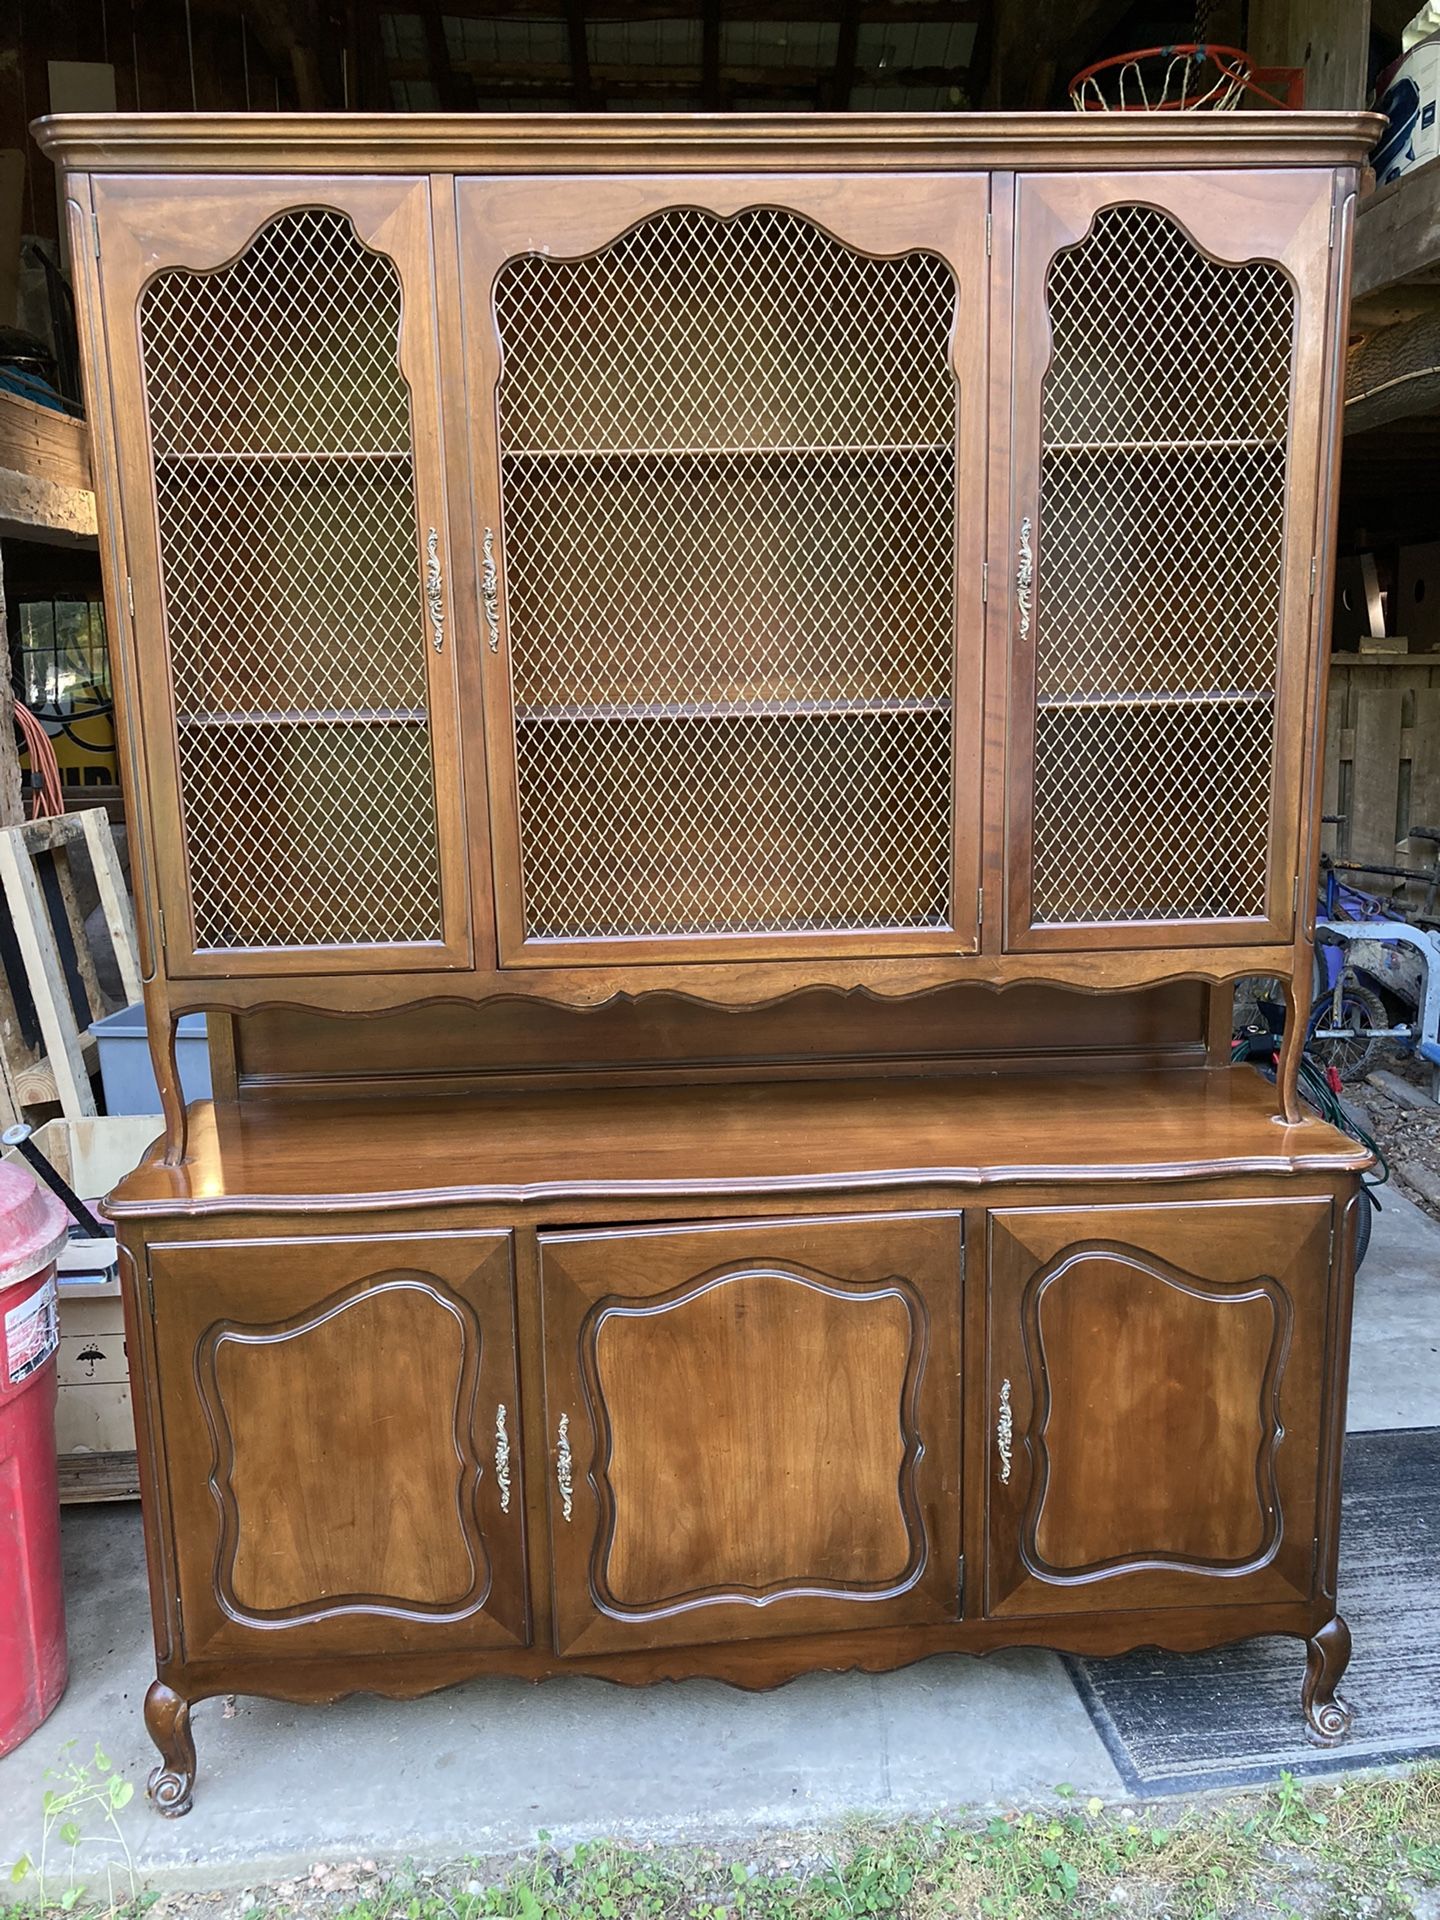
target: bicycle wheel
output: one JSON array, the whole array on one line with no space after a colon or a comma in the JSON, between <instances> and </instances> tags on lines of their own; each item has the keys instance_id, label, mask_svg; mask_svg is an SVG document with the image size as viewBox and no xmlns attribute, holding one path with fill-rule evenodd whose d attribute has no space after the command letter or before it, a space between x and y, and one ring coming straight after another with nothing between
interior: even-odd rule
<instances>
[{"instance_id":1,"label":"bicycle wheel","mask_svg":"<svg viewBox=\"0 0 1440 1920\"><path fill-rule=\"evenodd\" d=\"M1307 1029L1307 1052L1323 1067L1335 1067L1343 1084L1351 1084L1364 1078L1379 1059L1385 1042L1380 1036L1391 1026L1388 1012L1380 995L1355 980L1342 983L1339 1021L1334 1018L1334 994L1325 991L1313 1002ZM1331 1037L1318 1037L1322 1032Z\"/></svg>"}]
</instances>

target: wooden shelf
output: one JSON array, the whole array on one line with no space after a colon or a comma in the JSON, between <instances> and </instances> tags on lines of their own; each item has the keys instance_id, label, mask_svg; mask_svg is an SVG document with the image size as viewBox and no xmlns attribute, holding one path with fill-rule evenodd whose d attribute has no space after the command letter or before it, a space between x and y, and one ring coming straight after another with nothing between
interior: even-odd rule
<instances>
[{"instance_id":1,"label":"wooden shelf","mask_svg":"<svg viewBox=\"0 0 1440 1920\"><path fill-rule=\"evenodd\" d=\"M501 1093L437 1099L267 1101L194 1107L190 1157L179 1171L159 1165L159 1143L106 1203L117 1218L154 1209L170 1215L248 1209L303 1210L331 1195L431 1206L449 1197L538 1202L602 1197L842 1192L1025 1181L1075 1183L1103 1178L1332 1170L1365 1166L1371 1157L1355 1141L1314 1120L1291 1128L1274 1122L1274 1089L1254 1069L1227 1067L1134 1073L818 1080Z\"/></svg>"},{"instance_id":2,"label":"wooden shelf","mask_svg":"<svg viewBox=\"0 0 1440 1920\"><path fill-rule=\"evenodd\" d=\"M1225 690L1143 694L1065 695L1041 696L1036 703L1041 710L1086 710L1108 708L1124 709L1190 706L1262 705L1274 702L1274 689L1257 690Z\"/></svg>"},{"instance_id":3,"label":"wooden shelf","mask_svg":"<svg viewBox=\"0 0 1440 1920\"><path fill-rule=\"evenodd\" d=\"M427 710L419 708L357 709L280 710L177 715L177 726L193 729L262 728L285 727L370 725L424 725L428 718Z\"/></svg>"},{"instance_id":4,"label":"wooden shelf","mask_svg":"<svg viewBox=\"0 0 1440 1920\"><path fill-rule=\"evenodd\" d=\"M696 719L831 718L892 714L924 714L949 711L951 699L939 696L919 696L912 698L837 700L804 699L786 700L773 699L704 701L661 703L610 703L563 705L540 707L516 707L516 724L553 724L625 721L663 721Z\"/></svg>"},{"instance_id":5,"label":"wooden shelf","mask_svg":"<svg viewBox=\"0 0 1440 1920\"><path fill-rule=\"evenodd\" d=\"M1267 438L1222 438L1193 440L1131 440L1046 443L1041 450L1044 455L1059 454L1067 455L1185 451L1266 450L1282 453L1286 450L1286 441Z\"/></svg>"},{"instance_id":6,"label":"wooden shelf","mask_svg":"<svg viewBox=\"0 0 1440 1920\"><path fill-rule=\"evenodd\" d=\"M413 457L410 451L356 451L193 452L156 452L156 467L177 466L224 470L232 468L266 470L318 467L410 466Z\"/></svg>"},{"instance_id":7,"label":"wooden shelf","mask_svg":"<svg viewBox=\"0 0 1440 1920\"><path fill-rule=\"evenodd\" d=\"M552 448L504 448L502 458L504 462L525 461L540 463L582 462L596 463L614 460L657 460L790 457L874 457L917 454L930 456L954 454L954 445L950 441L918 443L786 443L732 446L707 444L678 447Z\"/></svg>"}]
</instances>

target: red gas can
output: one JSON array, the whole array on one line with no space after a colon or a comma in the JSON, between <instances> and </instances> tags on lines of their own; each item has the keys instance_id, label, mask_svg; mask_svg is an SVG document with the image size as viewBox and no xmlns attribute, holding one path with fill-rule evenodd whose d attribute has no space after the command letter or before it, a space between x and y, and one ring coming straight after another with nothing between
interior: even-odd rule
<instances>
[{"instance_id":1,"label":"red gas can","mask_svg":"<svg viewBox=\"0 0 1440 1920\"><path fill-rule=\"evenodd\" d=\"M68 1234L66 1211L21 1168L0 1161L0 1755L19 1744L49 1715L65 1689L67 1664L60 1552L55 1426L57 1387L58 1310L54 1261Z\"/></svg>"}]
</instances>

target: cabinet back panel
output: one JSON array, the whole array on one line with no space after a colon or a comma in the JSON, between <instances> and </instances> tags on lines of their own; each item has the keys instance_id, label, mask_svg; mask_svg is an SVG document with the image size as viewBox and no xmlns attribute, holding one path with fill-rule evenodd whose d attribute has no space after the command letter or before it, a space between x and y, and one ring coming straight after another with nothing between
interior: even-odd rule
<instances>
[{"instance_id":1,"label":"cabinet back panel","mask_svg":"<svg viewBox=\"0 0 1440 1920\"><path fill-rule=\"evenodd\" d=\"M702 1006L674 993L649 993L635 1003L576 1010L513 998L474 1006L437 1004L357 1021L288 1006L258 1011L234 1020L234 1066L240 1092L322 1090L360 1083L395 1088L429 1076L490 1081L591 1076L630 1080L657 1073L685 1077L701 1064L772 1077L778 1064L803 1075L854 1072L858 1063L958 1061L1011 1071L1044 1064L1204 1064L1211 990L1197 982L1176 982L1123 995L1092 995L1021 985L1001 993L961 986L896 1001L816 989L768 1007L724 1011ZM223 1071L215 1084L221 1096L231 1084Z\"/></svg>"}]
</instances>

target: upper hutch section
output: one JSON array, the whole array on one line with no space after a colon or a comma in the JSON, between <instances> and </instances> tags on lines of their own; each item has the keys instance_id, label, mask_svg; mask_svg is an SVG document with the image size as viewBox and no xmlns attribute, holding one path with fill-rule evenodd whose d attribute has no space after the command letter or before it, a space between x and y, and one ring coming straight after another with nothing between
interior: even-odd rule
<instances>
[{"instance_id":1,"label":"upper hutch section","mask_svg":"<svg viewBox=\"0 0 1440 1920\"><path fill-rule=\"evenodd\" d=\"M132 803L145 851L143 917L171 1007L294 1001L353 1009L506 992L585 1002L656 987L745 1003L821 982L902 994L961 980L1109 985L1293 971L1312 852L1323 600L1350 197L1377 122L1359 114L1212 117L753 118L77 117L40 124L40 143L65 166L122 665Z\"/></svg>"}]
</instances>

